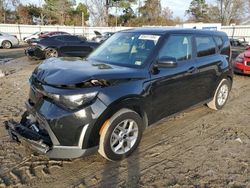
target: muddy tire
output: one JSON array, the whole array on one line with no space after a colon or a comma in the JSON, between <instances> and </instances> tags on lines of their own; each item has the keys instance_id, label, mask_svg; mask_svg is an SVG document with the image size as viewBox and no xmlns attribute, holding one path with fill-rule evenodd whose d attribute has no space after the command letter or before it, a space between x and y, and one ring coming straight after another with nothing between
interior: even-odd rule
<instances>
[{"instance_id":1,"label":"muddy tire","mask_svg":"<svg viewBox=\"0 0 250 188\"><path fill-rule=\"evenodd\" d=\"M230 90L231 88L231 82L229 80L225 79L223 79L218 86L214 95L213 100L208 103L207 104L208 107L215 110L219 110L223 108L226 103L228 99Z\"/></svg>"},{"instance_id":2,"label":"muddy tire","mask_svg":"<svg viewBox=\"0 0 250 188\"><path fill-rule=\"evenodd\" d=\"M12 43L10 41L6 40L2 42L2 48L6 49L10 49L12 47Z\"/></svg>"},{"instance_id":3,"label":"muddy tire","mask_svg":"<svg viewBox=\"0 0 250 188\"><path fill-rule=\"evenodd\" d=\"M112 116L103 126L100 132L100 141L99 148L98 152L105 158L111 161L117 161L127 157L136 149L141 139L143 130L143 121L141 117L135 112L129 109L121 109Z\"/></svg>"},{"instance_id":4,"label":"muddy tire","mask_svg":"<svg viewBox=\"0 0 250 188\"><path fill-rule=\"evenodd\" d=\"M47 50L46 48L45 55L46 60L47 59L51 57L58 57L58 51L54 48L48 48Z\"/></svg>"}]
</instances>

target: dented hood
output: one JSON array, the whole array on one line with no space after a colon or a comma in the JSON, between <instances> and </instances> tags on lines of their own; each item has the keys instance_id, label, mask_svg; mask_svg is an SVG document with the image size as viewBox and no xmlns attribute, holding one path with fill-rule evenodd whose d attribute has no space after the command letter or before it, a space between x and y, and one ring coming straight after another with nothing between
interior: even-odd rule
<instances>
[{"instance_id":1,"label":"dented hood","mask_svg":"<svg viewBox=\"0 0 250 188\"><path fill-rule=\"evenodd\" d=\"M45 84L58 86L63 85L69 85L80 84L87 81L94 79L111 80L138 79L142 79L146 77L146 72L141 69L130 68L126 67L94 62L86 61L76 58L51 58L46 60L40 65L35 69L32 76L36 78L39 81Z\"/></svg>"}]
</instances>

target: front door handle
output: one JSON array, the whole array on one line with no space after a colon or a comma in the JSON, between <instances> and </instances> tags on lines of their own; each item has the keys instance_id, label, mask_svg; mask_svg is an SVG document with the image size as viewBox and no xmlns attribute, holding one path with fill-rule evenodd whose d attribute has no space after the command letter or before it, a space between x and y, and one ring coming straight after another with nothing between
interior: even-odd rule
<instances>
[{"instance_id":1,"label":"front door handle","mask_svg":"<svg viewBox=\"0 0 250 188\"><path fill-rule=\"evenodd\" d=\"M195 67L191 67L186 71L191 74L197 72L197 68Z\"/></svg>"}]
</instances>

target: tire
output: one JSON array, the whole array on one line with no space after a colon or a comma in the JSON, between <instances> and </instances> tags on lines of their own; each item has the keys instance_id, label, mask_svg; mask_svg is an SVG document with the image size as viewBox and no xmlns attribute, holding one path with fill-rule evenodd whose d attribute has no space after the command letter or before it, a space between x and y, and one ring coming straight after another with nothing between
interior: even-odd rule
<instances>
[{"instance_id":1,"label":"tire","mask_svg":"<svg viewBox=\"0 0 250 188\"><path fill-rule=\"evenodd\" d=\"M52 57L58 57L58 51L54 48L47 48L45 51L45 57L46 59Z\"/></svg>"},{"instance_id":2,"label":"tire","mask_svg":"<svg viewBox=\"0 0 250 188\"><path fill-rule=\"evenodd\" d=\"M225 105L228 99L230 90L231 88L231 82L229 80L225 79L223 79L218 86L214 95L213 100L208 103L207 104L208 107L215 110L219 110L223 108Z\"/></svg>"},{"instance_id":3,"label":"tire","mask_svg":"<svg viewBox=\"0 0 250 188\"><path fill-rule=\"evenodd\" d=\"M12 43L10 41L6 40L2 42L2 47L5 49L10 49L12 47Z\"/></svg>"},{"instance_id":4,"label":"tire","mask_svg":"<svg viewBox=\"0 0 250 188\"><path fill-rule=\"evenodd\" d=\"M138 146L142 136L143 128L143 121L141 117L135 112L129 109L122 109L117 112L108 120L104 124L100 132L100 141L99 148L98 152L105 158L111 161L116 161L121 160L129 156Z\"/></svg>"}]
</instances>

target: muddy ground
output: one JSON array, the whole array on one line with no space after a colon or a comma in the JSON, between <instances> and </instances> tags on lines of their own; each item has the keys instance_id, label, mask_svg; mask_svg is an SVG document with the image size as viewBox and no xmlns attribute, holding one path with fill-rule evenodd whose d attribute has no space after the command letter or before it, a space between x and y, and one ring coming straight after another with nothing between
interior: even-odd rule
<instances>
[{"instance_id":1,"label":"muddy ground","mask_svg":"<svg viewBox=\"0 0 250 188\"><path fill-rule=\"evenodd\" d=\"M0 78L0 187L66 187L159 187L217 187L250 188L250 77L244 76L235 76L233 87L228 103L222 111L215 111L211 110L205 106L196 107L171 118L165 119L156 124L145 131L140 145L137 151L130 157L120 162L108 162L97 153L91 156L70 161L62 161L48 160L46 157L34 155L23 146L11 141L3 127L3 121L12 119L19 120L21 115L24 111L24 103L28 95L28 78L34 68L38 62L31 62L24 57L12 61L0 67L7 76Z\"/></svg>"}]
</instances>

